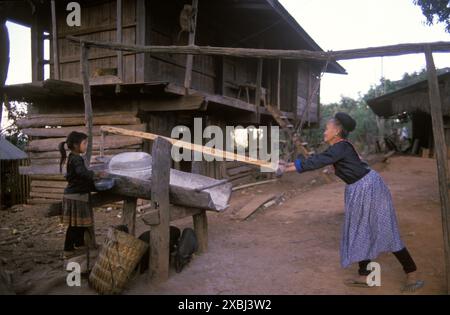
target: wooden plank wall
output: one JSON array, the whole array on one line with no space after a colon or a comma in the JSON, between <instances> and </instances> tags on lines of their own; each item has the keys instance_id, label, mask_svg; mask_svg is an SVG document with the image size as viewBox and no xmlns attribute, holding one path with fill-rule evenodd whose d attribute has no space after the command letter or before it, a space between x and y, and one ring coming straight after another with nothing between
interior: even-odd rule
<instances>
[{"instance_id":1,"label":"wooden plank wall","mask_svg":"<svg viewBox=\"0 0 450 315\"><path fill-rule=\"evenodd\" d=\"M89 39L107 41L116 41L116 1L91 1L90 3L84 2L81 17L81 27L69 27L66 22L66 14L63 6L58 6L58 31L61 80L80 82L80 68L79 64L80 54L80 50L79 46L69 42L64 38L68 35L78 36ZM90 77L92 77L101 73L103 69L117 68L117 53L114 51L96 48L91 48L89 54ZM123 1L123 15L122 19L123 31L123 42L129 44L136 44L136 0ZM124 52L123 57L124 82L136 82L136 54L132 53Z\"/></svg>"},{"instance_id":2,"label":"wooden plank wall","mask_svg":"<svg viewBox=\"0 0 450 315\"><path fill-rule=\"evenodd\" d=\"M83 113L77 114L31 114L25 119L18 121L19 126L24 134L28 135L30 140L26 150L30 158L30 165L20 168L22 174L29 175L31 179L31 189L28 204L44 204L62 200L63 190L67 183L64 179L65 167L64 165L62 175L59 171L60 154L58 150L58 145L72 130L86 132ZM126 111L122 112L98 112L94 112L94 143L91 164L98 163L96 159L99 155L100 135L100 125L114 125L133 130L145 131L145 124L141 124L140 119L136 117L134 113ZM107 135L105 139L105 156L111 156L122 152L142 150L142 140L134 137Z\"/></svg>"}]
</instances>

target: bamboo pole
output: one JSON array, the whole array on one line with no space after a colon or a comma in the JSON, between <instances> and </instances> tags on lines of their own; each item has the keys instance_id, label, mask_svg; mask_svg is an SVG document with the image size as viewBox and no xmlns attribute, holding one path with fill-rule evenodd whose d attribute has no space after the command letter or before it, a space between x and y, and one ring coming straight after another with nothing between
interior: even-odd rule
<instances>
[{"instance_id":1,"label":"bamboo pole","mask_svg":"<svg viewBox=\"0 0 450 315\"><path fill-rule=\"evenodd\" d=\"M431 48L427 46L425 49L425 54L427 67L429 92L430 110L432 118L432 124L435 147L437 165L440 196L444 248L446 275L447 291L450 295L450 220L450 207L447 180L448 174L447 149L443 124L442 108L437 75L432 54Z\"/></svg>"},{"instance_id":2,"label":"bamboo pole","mask_svg":"<svg viewBox=\"0 0 450 315\"><path fill-rule=\"evenodd\" d=\"M74 36L67 36L67 39L74 42L84 43L88 46L93 46L106 49L136 52L157 53L187 54L200 55L221 55L239 57L281 59L306 60L326 61L329 60L343 60L402 55L411 54L424 53L424 46L428 45L433 52L450 52L450 42L411 43L393 45L385 46L326 52L322 51L294 50L281 50L267 49L245 48L238 48L203 46L189 45L191 46L152 46L121 44L108 42L82 39Z\"/></svg>"},{"instance_id":3,"label":"bamboo pole","mask_svg":"<svg viewBox=\"0 0 450 315\"><path fill-rule=\"evenodd\" d=\"M106 126L102 126L101 130L108 133L120 135L132 136L144 139L150 140L154 140L158 137L164 138L169 141L172 145L177 147L199 152L216 157L224 159L244 162L250 164L275 170L269 162L264 161L222 150L191 143L158 135L156 134L145 132L134 131L116 127Z\"/></svg>"}]
</instances>

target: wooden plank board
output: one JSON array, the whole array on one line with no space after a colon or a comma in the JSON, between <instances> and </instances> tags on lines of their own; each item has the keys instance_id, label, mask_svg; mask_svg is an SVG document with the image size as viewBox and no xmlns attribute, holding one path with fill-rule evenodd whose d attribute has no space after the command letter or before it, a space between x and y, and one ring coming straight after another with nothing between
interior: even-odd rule
<instances>
[{"instance_id":1,"label":"wooden plank board","mask_svg":"<svg viewBox=\"0 0 450 315\"><path fill-rule=\"evenodd\" d=\"M102 126L101 130L109 133L116 134L138 137L143 139L154 140L158 137L162 137L168 141L173 145L177 147L188 149L194 151L201 152L212 156L230 160L235 160L263 167L270 169L273 169L271 163L264 161L226 151L187 142L157 135L152 133L133 131L115 127L106 126Z\"/></svg>"},{"instance_id":2,"label":"wooden plank board","mask_svg":"<svg viewBox=\"0 0 450 315\"><path fill-rule=\"evenodd\" d=\"M248 203L242 207L236 214L235 212L234 218L241 220L245 220L261 207L262 205L271 200L277 197L277 194L272 194L268 195L259 195L252 198L249 203Z\"/></svg>"}]
</instances>

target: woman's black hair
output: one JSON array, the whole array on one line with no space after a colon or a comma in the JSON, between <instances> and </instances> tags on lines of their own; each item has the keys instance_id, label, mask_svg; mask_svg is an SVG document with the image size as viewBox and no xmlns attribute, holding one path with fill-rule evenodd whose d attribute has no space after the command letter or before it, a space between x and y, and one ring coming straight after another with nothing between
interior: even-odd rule
<instances>
[{"instance_id":1,"label":"woman's black hair","mask_svg":"<svg viewBox=\"0 0 450 315\"><path fill-rule=\"evenodd\" d=\"M350 132L346 130L342 124L338 119L334 118L332 118L333 123L340 129L339 136L344 139L347 139L348 137Z\"/></svg>"},{"instance_id":2,"label":"woman's black hair","mask_svg":"<svg viewBox=\"0 0 450 315\"><path fill-rule=\"evenodd\" d=\"M62 167L65 162L67 157L65 147L66 144L69 150L74 150L76 145L80 145L83 140L87 139L88 136L84 133L79 132L75 131L72 131L67 137L65 141L61 142L58 147L61 155L60 162L60 172L62 172Z\"/></svg>"}]
</instances>

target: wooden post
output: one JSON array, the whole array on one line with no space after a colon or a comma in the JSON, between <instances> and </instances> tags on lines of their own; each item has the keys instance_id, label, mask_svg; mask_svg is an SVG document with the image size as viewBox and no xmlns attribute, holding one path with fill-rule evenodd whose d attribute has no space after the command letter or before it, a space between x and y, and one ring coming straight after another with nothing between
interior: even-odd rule
<instances>
[{"instance_id":1,"label":"wooden post","mask_svg":"<svg viewBox=\"0 0 450 315\"><path fill-rule=\"evenodd\" d=\"M184 85L186 92L186 94L189 94L189 90L191 87L192 76L193 60L193 55L187 55L186 64L186 68ZM192 2L192 6L194 14L192 21L193 25L192 26L192 30L189 34L188 45L195 45L196 26L197 22L198 4L198 0L193 0Z\"/></svg>"},{"instance_id":2,"label":"wooden post","mask_svg":"<svg viewBox=\"0 0 450 315\"><path fill-rule=\"evenodd\" d=\"M443 118L441 101L438 80L435 67L431 49L428 45L425 48L425 53L427 68L430 106L430 110L432 118L432 124L435 147L438 174L441 208L442 224L444 243L444 253L446 273L447 293L450 293L450 237L449 233L450 229L450 223L449 219L450 211L450 207L447 180L448 174L447 147L445 141L445 137L443 123Z\"/></svg>"},{"instance_id":3,"label":"wooden post","mask_svg":"<svg viewBox=\"0 0 450 315\"><path fill-rule=\"evenodd\" d=\"M277 107L280 111L281 109L281 61L282 63L281 59L278 59L278 66L277 83Z\"/></svg>"},{"instance_id":4,"label":"wooden post","mask_svg":"<svg viewBox=\"0 0 450 315\"><path fill-rule=\"evenodd\" d=\"M137 44L142 45L146 45L151 44L151 31L150 8L150 2L145 0L137 0L136 5L136 40ZM151 63L151 55L148 53L140 53L136 55L136 82L144 82L151 81L151 75L150 71Z\"/></svg>"},{"instance_id":5,"label":"wooden post","mask_svg":"<svg viewBox=\"0 0 450 315\"><path fill-rule=\"evenodd\" d=\"M171 159L171 144L165 139L158 137L153 144L152 153L152 169L151 196L152 208L158 210L159 216L159 224L150 226L150 248L149 271L149 280L155 283L159 283L168 279L169 271L169 242L170 238L169 229L170 218L169 187Z\"/></svg>"},{"instance_id":6,"label":"wooden post","mask_svg":"<svg viewBox=\"0 0 450 315\"><path fill-rule=\"evenodd\" d=\"M81 53L80 64L81 72L83 87L83 94L85 109L85 123L87 130L88 139L88 143L87 150L85 156L85 163L89 167L92 154L93 140L93 117L90 86L89 79L88 49L85 43L81 43Z\"/></svg>"},{"instance_id":7,"label":"wooden post","mask_svg":"<svg viewBox=\"0 0 450 315\"><path fill-rule=\"evenodd\" d=\"M263 63L263 59L259 58L261 59L258 59L257 70L256 82L255 101L255 108L256 122L259 123L260 121L260 111L261 95L262 81Z\"/></svg>"},{"instance_id":8,"label":"wooden post","mask_svg":"<svg viewBox=\"0 0 450 315\"><path fill-rule=\"evenodd\" d=\"M199 254L207 252L208 246L208 224L206 211L202 210L200 213L193 215L193 220L194 230L196 234L198 241L198 249L197 253ZM191 172L196 174L200 174L204 175L205 172L202 164L205 163L202 161L192 161Z\"/></svg>"},{"instance_id":9,"label":"wooden post","mask_svg":"<svg viewBox=\"0 0 450 315\"><path fill-rule=\"evenodd\" d=\"M134 235L135 235L135 224L136 216L137 198L126 198L124 201L123 207L123 211L122 216L123 224L127 226L129 231L129 234Z\"/></svg>"},{"instance_id":10,"label":"wooden post","mask_svg":"<svg viewBox=\"0 0 450 315\"><path fill-rule=\"evenodd\" d=\"M116 42L119 44L123 43L122 42L122 0L117 0L116 13ZM119 50L117 53L117 73L120 80L123 80L123 51Z\"/></svg>"},{"instance_id":11,"label":"wooden post","mask_svg":"<svg viewBox=\"0 0 450 315\"><path fill-rule=\"evenodd\" d=\"M31 36L31 47L32 69L32 82L44 80L44 75L43 58L44 54L43 35L43 30L41 22L39 18L39 11L38 9L32 17Z\"/></svg>"},{"instance_id":12,"label":"wooden post","mask_svg":"<svg viewBox=\"0 0 450 315\"><path fill-rule=\"evenodd\" d=\"M56 7L55 0L52 0L51 3L52 25L52 42L53 58L53 62L54 78L57 80L61 79L60 78L59 60L58 45L58 41L57 24Z\"/></svg>"}]
</instances>

